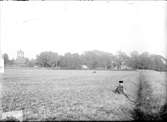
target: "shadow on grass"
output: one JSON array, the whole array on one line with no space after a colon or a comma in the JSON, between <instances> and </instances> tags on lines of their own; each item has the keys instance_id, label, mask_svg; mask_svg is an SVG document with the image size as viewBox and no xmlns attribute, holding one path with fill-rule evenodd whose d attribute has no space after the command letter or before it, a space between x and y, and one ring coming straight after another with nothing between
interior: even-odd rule
<instances>
[{"instance_id":1,"label":"shadow on grass","mask_svg":"<svg viewBox=\"0 0 167 122\"><path fill-rule=\"evenodd\" d=\"M166 120L167 118L167 104L163 106L160 107L160 111L153 112L155 106L159 104L157 103L156 102L155 98L153 98L152 93L153 92L151 88L150 87L149 83L146 81L145 80L143 74L140 74L139 81L140 79L140 81L137 94L137 102L135 108L132 112L133 113L131 113L135 121L136 120Z\"/></svg>"},{"instance_id":2,"label":"shadow on grass","mask_svg":"<svg viewBox=\"0 0 167 122\"><path fill-rule=\"evenodd\" d=\"M166 104L163 106L162 107L160 112L160 116L162 120L167 120L167 101Z\"/></svg>"}]
</instances>

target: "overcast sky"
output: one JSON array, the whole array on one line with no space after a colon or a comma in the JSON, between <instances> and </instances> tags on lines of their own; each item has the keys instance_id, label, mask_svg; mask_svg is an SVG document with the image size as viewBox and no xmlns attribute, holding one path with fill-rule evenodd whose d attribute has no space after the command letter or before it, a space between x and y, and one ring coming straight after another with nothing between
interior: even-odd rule
<instances>
[{"instance_id":1,"label":"overcast sky","mask_svg":"<svg viewBox=\"0 0 167 122\"><path fill-rule=\"evenodd\" d=\"M8 53L10 58L15 58L17 50L21 49L25 52L25 57L34 58L38 54L43 51L54 51L63 54L67 52L76 53L74 52L81 53L88 50L93 50L95 49L103 51L110 52L114 54L120 50L128 53L134 50L141 52L147 51L151 53L159 54L165 56L166 55L166 32L167 34L166 25L166 18L167 10L164 2L145 2L107 2L103 1L91 2L76 2L78 1L63 2L57 1L59 2L7 2L0 5L1 29L0 34L2 46L2 51Z\"/></svg>"}]
</instances>

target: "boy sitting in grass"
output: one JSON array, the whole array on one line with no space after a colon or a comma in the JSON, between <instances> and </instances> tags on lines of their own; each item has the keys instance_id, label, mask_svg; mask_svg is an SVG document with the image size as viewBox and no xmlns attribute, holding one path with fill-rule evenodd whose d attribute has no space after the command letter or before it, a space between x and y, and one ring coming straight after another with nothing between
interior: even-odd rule
<instances>
[{"instance_id":1,"label":"boy sitting in grass","mask_svg":"<svg viewBox=\"0 0 167 122\"><path fill-rule=\"evenodd\" d=\"M117 87L114 92L119 94L123 94L124 93L123 88L123 81L119 81L119 85Z\"/></svg>"}]
</instances>

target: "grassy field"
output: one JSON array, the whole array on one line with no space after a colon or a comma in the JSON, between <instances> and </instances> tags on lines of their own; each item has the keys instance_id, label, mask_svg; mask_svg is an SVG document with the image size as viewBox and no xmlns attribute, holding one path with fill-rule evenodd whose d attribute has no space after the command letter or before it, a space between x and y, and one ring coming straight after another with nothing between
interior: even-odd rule
<instances>
[{"instance_id":1,"label":"grassy field","mask_svg":"<svg viewBox=\"0 0 167 122\"><path fill-rule=\"evenodd\" d=\"M118 84L118 80L123 80L125 87L125 91L128 95L130 99L134 101L138 100L139 85L141 82L141 71L98 71L94 73L90 70L58 70L32 69L6 69L1 81L2 87L2 107L4 112L15 110L24 110L24 120L63 120L133 120L132 110L137 106L123 95L113 93L113 89L114 90ZM161 89L163 92L158 92L153 92L154 96L160 96L159 94L164 95L161 97L165 98L164 93L164 89L162 90L162 87L156 87ZM150 81L152 80L148 79L153 77L148 75L148 77L142 76ZM159 85L151 85L151 89L157 86ZM165 79L160 79L163 83L159 84L163 84ZM164 101L160 100L163 105ZM149 82L151 84L155 84L150 82Z\"/></svg>"}]
</instances>

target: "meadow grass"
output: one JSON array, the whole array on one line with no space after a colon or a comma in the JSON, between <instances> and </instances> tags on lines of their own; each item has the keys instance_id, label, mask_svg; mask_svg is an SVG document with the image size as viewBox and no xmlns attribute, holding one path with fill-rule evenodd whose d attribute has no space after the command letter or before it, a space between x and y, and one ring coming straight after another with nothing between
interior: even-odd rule
<instances>
[{"instance_id":1,"label":"meadow grass","mask_svg":"<svg viewBox=\"0 0 167 122\"><path fill-rule=\"evenodd\" d=\"M2 78L1 85L2 83L2 106L3 112L6 112L14 110L23 110L24 114L24 120L90 120L128 120L141 119L148 120L159 117L159 113L162 109L162 106L164 106L166 97L166 87L165 85L166 77L165 73L161 73L152 71L98 71L94 73L90 70L66 70L26 69L5 69L5 73ZM124 91L129 96L129 100L123 95L119 94L115 94L113 91L118 84L119 79L124 81ZM136 102L129 101L131 100Z\"/></svg>"},{"instance_id":2,"label":"meadow grass","mask_svg":"<svg viewBox=\"0 0 167 122\"><path fill-rule=\"evenodd\" d=\"M133 110L134 104L129 101L126 97L122 95L114 94L113 91L118 84L118 80L124 80L125 84L125 90L129 95L131 99L136 99L136 94L135 94L137 87L138 72L132 71L98 71L94 73L90 70L83 71L79 70L37 70L26 69L28 70L20 69L6 69L4 74L2 83L3 89L2 107L4 112L15 110L24 110L24 120L43 120L47 119L64 120L130 120L134 119L131 116L130 111Z\"/></svg>"}]
</instances>

